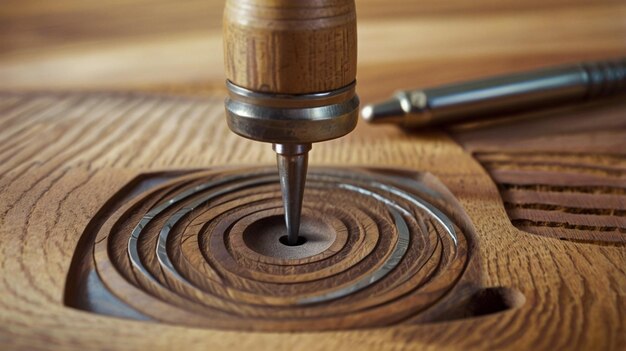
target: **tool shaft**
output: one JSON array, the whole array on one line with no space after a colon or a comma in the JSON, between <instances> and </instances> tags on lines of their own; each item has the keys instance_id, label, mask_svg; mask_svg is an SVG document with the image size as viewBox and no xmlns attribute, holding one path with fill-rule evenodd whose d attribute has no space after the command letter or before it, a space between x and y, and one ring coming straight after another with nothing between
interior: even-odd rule
<instances>
[{"instance_id":1,"label":"tool shaft","mask_svg":"<svg viewBox=\"0 0 626 351\"><path fill-rule=\"evenodd\" d=\"M363 111L364 120L374 123L395 123L413 127L447 124L469 119L523 111L573 102L581 101L626 92L626 58L613 61L586 63L502 76L426 89L400 92L396 94L395 98L382 104L366 106Z\"/></svg>"},{"instance_id":2,"label":"tool shaft","mask_svg":"<svg viewBox=\"0 0 626 351\"><path fill-rule=\"evenodd\" d=\"M308 165L308 153L311 148L311 144L273 144L273 148L277 155L277 161L285 215L285 220L288 236L288 244L293 246L297 245L302 205Z\"/></svg>"}]
</instances>

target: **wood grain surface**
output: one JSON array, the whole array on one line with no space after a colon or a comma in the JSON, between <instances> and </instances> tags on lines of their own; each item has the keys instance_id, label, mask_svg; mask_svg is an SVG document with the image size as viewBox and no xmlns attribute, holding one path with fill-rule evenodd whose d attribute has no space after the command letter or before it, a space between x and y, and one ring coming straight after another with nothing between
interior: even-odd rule
<instances>
[{"instance_id":1,"label":"wood grain surface","mask_svg":"<svg viewBox=\"0 0 626 351\"><path fill-rule=\"evenodd\" d=\"M131 349L164 348L175 345L190 348L292 348L319 349L351 347L378 349L437 347L465 348L618 349L624 344L624 294L626 282L624 247L578 243L529 234L512 226L496 187L480 164L442 132L432 131L411 136L390 128L382 135L379 128L364 126L345 138L318 145L312 154L312 164L398 167L431 174L443 183L460 202L477 239L465 277L469 282L456 287L461 290L483 288L487 294L476 302L442 299L433 311L417 315L414 321L387 327L347 332L307 333L284 334L222 331L108 317L101 314L66 307L66 281L73 258L91 251L76 246L98 211L121 189L139 175L150 171L195 169L213 165L268 165L273 161L270 149L234 136L223 123L222 96L207 98L166 97L130 94L93 94L46 94L38 95L4 94L0 101L2 108L2 224L0 235L2 254L2 342L10 348L30 349L103 347ZM126 318L145 319L126 310ZM493 314L488 313L494 304L503 306ZM136 304L148 300L131 297ZM176 317L172 309L167 319Z\"/></svg>"},{"instance_id":2,"label":"wood grain surface","mask_svg":"<svg viewBox=\"0 0 626 351\"><path fill-rule=\"evenodd\" d=\"M587 1L583 0L476 1L460 0L442 2L437 0L357 0L359 94L365 100L383 98L399 88L415 87L555 64L625 55L626 7L622 0ZM0 88L25 90L42 89L148 89L193 92L222 89L224 81L221 20L224 1L187 0L183 2L135 0L96 3L71 0L50 2L43 0L6 0L0 11Z\"/></svg>"},{"instance_id":3,"label":"wood grain surface","mask_svg":"<svg viewBox=\"0 0 626 351\"><path fill-rule=\"evenodd\" d=\"M430 177L452 195L461 210L453 218L471 240L467 264L457 285L431 307L407 318L364 329L285 333L179 322L185 318L178 309L163 307L161 318L112 304L102 295L91 298L79 288L92 277L90 268L73 269L90 254L108 252L92 250L86 238L103 226L106 211L126 202L122 195L132 195L136 179L154 180L144 188L137 188L136 195L146 194L167 175L170 182L227 167L265 167L275 162L271 147L232 135L225 123L220 19L223 3L212 1L175 2L131 0L111 2L61 1L57 2L35 1L7 1L0 10L0 114L0 347L7 350L162 349L272 349L307 350L352 349L393 350L405 349L622 350L626 344L626 253L624 243L624 102L546 114L541 118L462 126L450 131L434 130L407 132L394 127L359 125L353 133L338 140L316 144L310 155L311 167L390 168ZM622 1L463 1L362 1L356 1L359 26L359 93L365 102L385 97L395 90L585 59L605 58L626 55L626 7ZM544 223L563 222L574 223L572 228L558 228ZM130 294L127 301L142 304ZM141 251L151 261L150 250ZM181 301L173 293L170 301Z\"/></svg>"},{"instance_id":4,"label":"wood grain surface","mask_svg":"<svg viewBox=\"0 0 626 351\"><path fill-rule=\"evenodd\" d=\"M488 121L453 128L454 136L484 167L498 186L510 219L515 226L525 231L565 240L603 245L623 245L626 241L626 137L626 105L622 96L612 101L555 109L497 121Z\"/></svg>"}]
</instances>

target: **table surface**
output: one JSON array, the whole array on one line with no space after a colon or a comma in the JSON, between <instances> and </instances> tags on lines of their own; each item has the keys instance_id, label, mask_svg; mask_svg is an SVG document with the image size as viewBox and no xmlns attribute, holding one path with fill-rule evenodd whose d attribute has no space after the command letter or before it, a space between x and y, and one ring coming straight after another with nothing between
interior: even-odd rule
<instances>
[{"instance_id":1,"label":"table surface","mask_svg":"<svg viewBox=\"0 0 626 351\"><path fill-rule=\"evenodd\" d=\"M232 165L267 165L275 162L269 146L242 139L229 132L223 120L224 95L220 25L222 2L122 0L106 2L5 0L0 11L0 297L0 344L19 349L165 349L173 347L203 350L213 348L317 349L342 348L377 349L619 349L624 346L626 276L624 242L626 147L625 102L550 113L550 119L516 119L501 123L408 133L391 126L374 127L362 123L347 137L314 146L311 164L390 167L430 173L442 182L458 200L468 216L461 216L477 241L464 281L483 287L513 287L525 296L525 303L498 314L432 323L415 320L389 327L345 332L285 334L224 331L118 319L68 308L65 303L68 272L85 228L118 190L142 173ZM620 1L552 0L506 1L371 0L357 2L359 21L359 56L358 89L363 102L384 98L396 90L562 63L626 56L626 3ZM565 217L573 225L558 227Z\"/></svg>"},{"instance_id":2,"label":"table surface","mask_svg":"<svg viewBox=\"0 0 626 351\"><path fill-rule=\"evenodd\" d=\"M587 1L583 0L500 0L411 1L405 0L358 0L359 60L358 75L359 91L364 101L384 97L397 89L430 85L498 73L523 70L541 66L626 55L626 4L620 0ZM224 2L203 0L171 1L126 0L91 2L76 0L49 1L41 0L5 0L0 13L0 90L38 90L45 89L100 90L137 89L162 91L199 92L223 88L224 75L221 36L221 13Z\"/></svg>"}]
</instances>

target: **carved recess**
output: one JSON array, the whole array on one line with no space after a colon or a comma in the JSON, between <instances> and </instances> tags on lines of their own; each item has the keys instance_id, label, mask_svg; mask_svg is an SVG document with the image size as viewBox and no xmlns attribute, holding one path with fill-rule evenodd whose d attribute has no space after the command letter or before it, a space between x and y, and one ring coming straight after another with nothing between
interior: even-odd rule
<instances>
[{"instance_id":1,"label":"carved recess","mask_svg":"<svg viewBox=\"0 0 626 351\"><path fill-rule=\"evenodd\" d=\"M452 128L451 133L458 142L480 162L498 187L506 210L513 225L524 232L579 243L607 246L626 246L626 119L624 115L626 100L620 97L614 100L567 107L520 116L514 116L468 124Z\"/></svg>"},{"instance_id":2,"label":"carved recess","mask_svg":"<svg viewBox=\"0 0 626 351\"><path fill-rule=\"evenodd\" d=\"M522 230L535 234L577 242L601 244L626 244L626 157L614 155L560 153L524 153L482 152L474 154L498 185L505 207L513 225Z\"/></svg>"},{"instance_id":3,"label":"carved recess","mask_svg":"<svg viewBox=\"0 0 626 351\"><path fill-rule=\"evenodd\" d=\"M282 205L277 177L273 168L246 168L186 173L145 174L139 177L114 196L87 228L77 249L67 284L66 305L114 316L209 328L272 331L333 330L385 326L409 320L434 305L455 286L467 266L472 246L471 228L460 206L446 188L431 175L377 170L311 169L307 180L301 233L308 240L299 247L288 247L278 240L284 233L282 222Z\"/></svg>"}]
</instances>

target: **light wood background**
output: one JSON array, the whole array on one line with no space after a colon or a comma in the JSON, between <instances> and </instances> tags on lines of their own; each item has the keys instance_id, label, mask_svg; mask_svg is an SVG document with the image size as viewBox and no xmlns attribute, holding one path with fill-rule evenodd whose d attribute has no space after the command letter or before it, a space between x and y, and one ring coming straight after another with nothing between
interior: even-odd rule
<instances>
[{"instance_id":1,"label":"light wood background","mask_svg":"<svg viewBox=\"0 0 626 351\"><path fill-rule=\"evenodd\" d=\"M482 274L481 287L513 287L525 295L523 306L500 314L463 320L346 332L281 334L229 332L116 319L67 308L63 304L65 280L77 242L92 217L110 196L138 174L153 170L201 168L237 164L271 164L275 159L269 147L233 136L223 121L223 70L220 31L221 1L30 1L6 0L0 8L0 91L0 168L0 349L129 349L265 349L320 350L345 348L381 350L416 349L623 349L626 344L626 256L621 237L608 244L587 244L528 234L512 225L496 186L485 169L445 132L435 131L407 134L393 127L373 127L362 124L348 137L314 146L311 165L361 165L404 168L433 173L455 194L474 224L479 246L474 259ZM359 29L358 90L364 102L385 97L396 89L421 86L546 65L626 55L626 4L622 1L498 1L373 0L357 2ZM624 131L624 103L601 113L609 131ZM624 189L623 152L617 142L606 162L621 169L614 186ZM482 151L500 147L480 143L481 133L469 134L463 141L468 149ZM480 157L492 166L507 153ZM531 145L535 140L519 138L517 146ZM623 227L623 216L612 220Z\"/></svg>"},{"instance_id":2,"label":"light wood background","mask_svg":"<svg viewBox=\"0 0 626 351\"><path fill-rule=\"evenodd\" d=\"M551 64L626 55L626 4L620 0L530 0L526 1L506 0L459 0L442 2L437 0L357 0L359 40L359 91L363 98L382 97L401 87L420 86ZM131 89L142 88L194 90L222 89L224 78L221 33L222 1L200 0L174 1L123 0L94 2L75 0L51 1L39 0L4 0L0 10L0 89Z\"/></svg>"}]
</instances>

